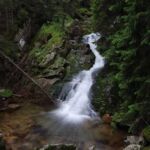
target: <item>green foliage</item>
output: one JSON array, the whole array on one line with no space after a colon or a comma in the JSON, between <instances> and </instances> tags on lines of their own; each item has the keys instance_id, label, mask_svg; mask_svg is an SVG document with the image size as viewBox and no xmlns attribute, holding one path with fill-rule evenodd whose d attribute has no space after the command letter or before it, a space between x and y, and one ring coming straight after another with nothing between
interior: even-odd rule
<instances>
[{"instance_id":1,"label":"green foliage","mask_svg":"<svg viewBox=\"0 0 150 150\"><path fill-rule=\"evenodd\" d=\"M103 37L102 38L99 45L100 45L99 49L104 56L107 62L105 71L98 81L99 86L101 90L99 91L100 95L99 101L95 105L103 114L103 110L114 113L114 121L125 124L129 124L131 128L134 126L134 121L141 116L145 118L149 121L147 112L150 112L150 103L149 105L150 94L149 90L150 86L149 82L150 76L150 59L149 46L150 40L149 36L150 20L149 22L150 14L150 4L148 0L143 0L139 1L133 0L122 0L116 1L110 0L109 2L105 0L93 0L93 15L94 13L93 21L95 30L101 32ZM102 102L104 107L101 111ZM109 87L109 92L107 91L107 87Z\"/></svg>"},{"instance_id":2,"label":"green foliage","mask_svg":"<svg viewBox=\"0 0 150 150\"><path fill-rule=\"evenodd\" d=\"M128 131L132 133L133 132L137 129L135 129L136 127L136 119L139 115L140 113L140 109L139 105L135 104L129 105L130 104L125 104L121 106L119 111L115 113L114 114L112 120L112 122L113 126L118 124L129 127L129 130ZM128 108L126 109L125 110L125 105Z\"/></svg>"},{"instance_id":3,"label":"green foliage","mask_svg":"<svg viewBox=\"0 0 150 150\"><path fill-rule=\"evenodd\" d=\"M144 137L146 140L147 141L150 143L150 126L146 126L148 127L144 128L143 133Z\"/></svg>"},{"instance_id":4,"label":"green foliage","mask_svg":"<svg viewBox=\"0 0 150 150\"><path fill-rule=\"evenodd\" d=\"M0 92L0 97L4 97L7 98L12 96L13 94L13 92L11 90L7 89L1 89Z\"/></svg>"},{"instance_id":5,"label":"green foliage","mask_svg":"<svg viewBox=\"0 0 150 150\"><path fill-rule=\"evenodd\" d=\"M36 45L34 48L33 48L30 54L32 58L33 58L38 62L36 63L40 64L44 58L49 52L53 50L54 46L59 45L63 44L62 43L62 38L64 33L61 28L61 26L57 23L53 23L51 24L44 24L41 28L40 30L35 37L34 44L35 42L35 45L39 44L38 48Z\"/></svg>"}]
</instances>

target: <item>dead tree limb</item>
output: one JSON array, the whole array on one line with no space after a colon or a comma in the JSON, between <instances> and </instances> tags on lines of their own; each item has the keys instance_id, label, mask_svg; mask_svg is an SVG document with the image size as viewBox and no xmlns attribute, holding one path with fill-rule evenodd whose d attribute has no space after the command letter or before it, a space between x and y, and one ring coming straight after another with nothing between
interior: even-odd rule
<instances>
[{"instance_id":1,"label":"dead tree limb","mask_svg":"<svg viewBox=\"0 0 150 150\"><path fill-rule=\"evenodd\" d=\"M30 76L16 64L11 58L7 56L4 52L0 51L0 54L14 66L26 77L31 81L38 87L39 87L39 88L43 93L43 94L47 96L48 100L49 99L54 103L56 102L54 101L53 101L46 91L42 88L44 87L42 87Z\"/></svg>"}]
</instances>

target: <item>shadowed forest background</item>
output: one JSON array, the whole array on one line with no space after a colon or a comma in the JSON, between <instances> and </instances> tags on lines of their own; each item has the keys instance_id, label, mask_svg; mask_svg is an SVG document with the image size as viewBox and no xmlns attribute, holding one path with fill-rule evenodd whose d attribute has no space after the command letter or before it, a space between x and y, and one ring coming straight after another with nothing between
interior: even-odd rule
<instances>
[{"instance_id":1,"label":"shadowed forest background","mask_svg":"<svg viewBox=\"0 0 150 150\"><path fill-rule=\"evenodd\" d=\"M150 0L20 0L0 0L0 123L0 130L5 136L8 141L5 131L9 132L9 128L3 127L3 117L6 112L14 113L25 106L24 112L34 110L30 104L36 105L36 107L42 106L47 109L52 107L59 95L64 84L69 81L75 74L84 69L89 69L92 65L94 61L94 55L89 51L89 46L82 43L82 37L94 31L101 33L102 37L97 43L99 52L105 59L105 66L98 75L93 88L92 104L95 110L99 113L101 117L107 115L111 116L111 121L109 122L114 129L118 129L125 130L128 134L137 135L141 135L145 138L144 150L150 150L150 136ZM11 61L22 69L27 75L27 76L14 66ZM38 112L38 107L34 112Z\"/></svg>"}]
</instances>

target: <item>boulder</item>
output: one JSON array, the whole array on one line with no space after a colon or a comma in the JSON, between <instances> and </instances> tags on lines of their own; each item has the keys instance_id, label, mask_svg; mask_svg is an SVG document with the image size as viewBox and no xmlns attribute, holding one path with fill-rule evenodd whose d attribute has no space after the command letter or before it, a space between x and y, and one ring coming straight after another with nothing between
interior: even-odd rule
<instances>
[{"instance_id":1,"label":"boulder","mask_svg":"<svg viewBox=\"0 0 150 150\"><path fill-rule=\"evenodd\" d=\"M8 110L12 111L11 110L13 111L18 109L22 106L18 104L8 104Z\"/></svg>"},{"instance_id":2,"label":"boulder","mask_svg":"<svg viewBox=\"0 0 150 150\"><path fill-rule=\"evenodd\" d=\"M126 140L125 141L126 144L129 144L122 150L141 150L142 145L144 144L144 140L142 136L127 136Z\"/></svg>"},{"instance_id":3,"label":"boulder","mask_svg":"<svg viewBox=\"0 0 150 150\"><path fill-rule=\"evenodd\" d=\"M128 144L141 144L141 146L144 142L144 140L142 136L127 136L126 140L124 142Z\"/></svg>"}]
</instances>

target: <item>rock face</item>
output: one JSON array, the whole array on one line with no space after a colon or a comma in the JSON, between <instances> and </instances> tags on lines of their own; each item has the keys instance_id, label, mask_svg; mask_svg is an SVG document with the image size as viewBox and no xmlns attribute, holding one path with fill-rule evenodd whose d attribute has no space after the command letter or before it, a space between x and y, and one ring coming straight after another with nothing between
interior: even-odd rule
<instances>
[{"instance_id":1,"label":"rock face","mask_svg":"<svg viewBox=\"0 0 150 150\"><path fill-rule=\"evenodd\" d=\"M56 35L58 31L52 30L51 33L45 33L43 38L42 36L41 36L37 38L38 39L33 42L34 47L31 51L29 60L32 65L31 71L35 77L36 79L38 75L38 77L37 81L43 88L49 92L54 89L54 85L57 85L58 81L64 82L64 80L69 78L73 75L84 69L88 69L91 65L94 58L94 57L90 51L90 49L88 45L83 44L82 39L83 34L82 27L79 21L75 20L73 24L67 29L66 36L65 38L61 38L61 41L57 42L56 41L61 37L58 37ZM47 42L42 42L41 43L42 39L49 39L47 40L43 40ZM46 30L42 31L40 32L45 32ZM50 37L46 37L50 35L52 36Z\"/></svg>"}]
</instances>

